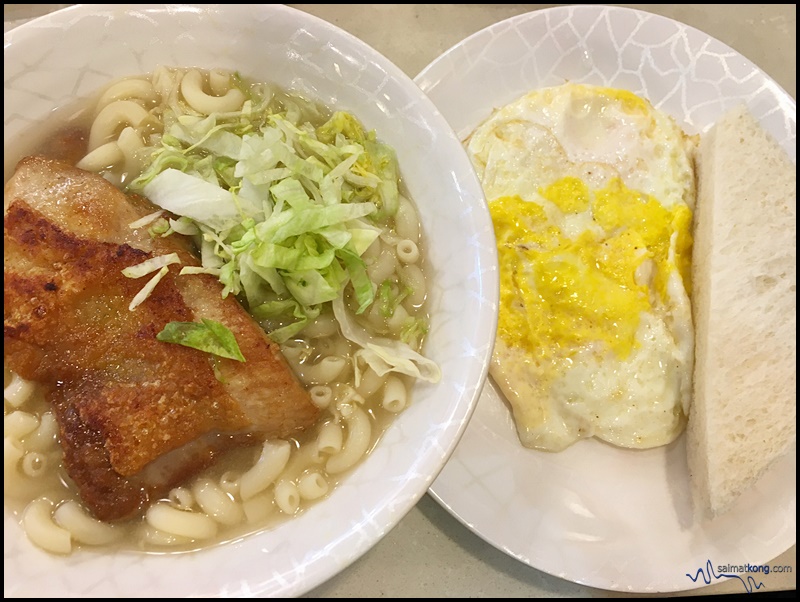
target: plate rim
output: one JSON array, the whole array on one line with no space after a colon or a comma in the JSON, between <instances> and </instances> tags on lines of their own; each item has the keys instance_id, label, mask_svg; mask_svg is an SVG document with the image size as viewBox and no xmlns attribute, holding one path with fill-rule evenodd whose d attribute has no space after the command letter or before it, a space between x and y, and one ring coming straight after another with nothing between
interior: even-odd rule
<instances>
[{"instance_id":1,"label":"plate rim","mask_svg":"<svg viewBox=\"0 0 800 602\"><path fill-rule=\"evenodd\" d=\"M746 62L747 66L757 73L780 93L775 95L782 104L782 109L796 126L796 101L776 80L748 58L720 40L693 26L669 17L637 8L614 5L577 4L573 5L560 5L528 11L500 20L472 33L451 46L421 69L413 79L426 94L442 80L442 74L437 73L449 56L478 41L493 38L498 31L509 29L516 24L558 13L572 14L589 10L599 13L605 11L620 14L634 14L644 18L660 20L667 24L676 24L697 35L705 38ZM427 491L450 515L484 541L518 561L544 573L572 583L607 591L633 593L670 593L691 591L707 585L700 580L691 581L685 586L667 589L628 588L610 583L602 584L586 579L567 577L554 571L536 566L521 553L511 548L505 543L487 534L461 510L457 510L454 503L439 491L436 483L446 472L446 468ZM496 386L490 375L485 381L478 404L485 403L486 390ZM475 412L459 445L463 445L467 431L476 428L479 412ZM796 535L793 543L776 555L780 556L796 544ZM486 115L487 119L493 107L487 107ZM470 128L478 127L479 123L473 123ZM451 458L458 453L458 445Z\"/></svg>"}]
</instances>

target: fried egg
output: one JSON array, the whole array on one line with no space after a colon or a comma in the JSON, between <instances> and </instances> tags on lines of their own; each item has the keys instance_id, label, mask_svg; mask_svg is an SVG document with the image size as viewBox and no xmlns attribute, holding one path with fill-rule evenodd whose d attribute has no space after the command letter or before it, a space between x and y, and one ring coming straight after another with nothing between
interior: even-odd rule
<instances>
[{"instance_id":1,"label":"fried egg","mask_svg":"<svg viewBox=\"0 0 800 602\"><path fill-rule=\"evenodd\" d=\"M649 101L628 91L569 83L531 92L497 111L471 134L465 144L489 202L497 240L501 285L498 328L490 373L510 403L521 444L548 451L561 451L580 439L593 436L624 448L650 448L670 443L684 430L690 400L694 342L690 300L691 229L695 192L693 157L698 138L686 134L669 115L653 107Z\"/></svg>"}]
</instances>

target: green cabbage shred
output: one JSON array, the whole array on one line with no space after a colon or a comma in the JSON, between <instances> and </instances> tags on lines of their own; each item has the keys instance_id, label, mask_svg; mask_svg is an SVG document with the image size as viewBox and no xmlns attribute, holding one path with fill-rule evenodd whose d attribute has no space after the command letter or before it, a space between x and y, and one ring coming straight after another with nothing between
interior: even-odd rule
<instances>
[{"instance_id":1,"label":"green cabbage shred","mask_svg":"<svg viewBox=\"0 0 800 602\"><path fill-rule=\"evenodd\" d=\"M168 235L175 231L194 234L200 248L202 267L185 273L201 272L217 275L224 286L223 297L232 294L244 300L255 318L281 325L268 333L279 344L295 336L320 313L321 305L340 297L347 282L352 284L358 314L366 310L375 300L374 286L368 278L363 255L397 211L399 200L397 159L392 148L381 142L351 114L337 111L319 128L302 121L296 106L280 113L271 108L268 95L260 96L250 90L242 111L206 116L173 113L165 116L165 131L150 148L143 173L129 184L129 190L145 195L155 204L180 217L171 223L161 218L150 229L153 235Z\"/></svg>"}]
</instances>

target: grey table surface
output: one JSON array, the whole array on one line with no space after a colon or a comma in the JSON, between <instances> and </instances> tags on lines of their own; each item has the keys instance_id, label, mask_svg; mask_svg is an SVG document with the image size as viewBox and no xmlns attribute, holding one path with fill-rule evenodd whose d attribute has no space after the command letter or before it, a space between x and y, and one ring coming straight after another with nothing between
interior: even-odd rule
<instances>
[{"instance_id":1,"label":"grey table surface","mask_svg":"<svg viewBox=\"0 0 800 602\"><path fill-rule=\"evenodd\" d=\"M305 597L624 597L631 595L581 586L550 575L522 563L482 540L441 507L430 495L426 495L378 544L340 573L307 593ZM369 43L412 77L446 50L474 32L511 16L555 5L521 4L375 4L371 5L299 4L293 6L329 21ZM698 28L737 50L771 76L790 95L796 99L796 4L690 5L660 4L618 4L659 14ZM70 5L42 4L4 4L5 32L35 17ZM793 572L770 575L765 581L766 591L796 590L796 549L795 545L769 564L791 565ZM741 584L733 579L696 590L671 596L741 593Z\"/></svg>"}]
</instances>

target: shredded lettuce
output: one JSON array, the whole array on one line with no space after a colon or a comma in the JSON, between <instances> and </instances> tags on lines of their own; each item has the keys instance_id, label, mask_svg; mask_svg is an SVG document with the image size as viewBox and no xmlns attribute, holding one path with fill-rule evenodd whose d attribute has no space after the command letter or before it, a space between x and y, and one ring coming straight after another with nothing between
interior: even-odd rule
<instances>
[{"instance_id":1,"label":"shredded lettuce","mask_svg":"<svg viewBox=\"0 0 800 602\"><path fill-rule=\"evenodd\" d=\"M180 259L176 252L169 254L153 257L133 266L130 266L122 270L123 275L129 278L139 278L158 270L166 266L176 263L180 263Z\"/></svg>"},{"instance_id":2,"label":"shredded lettuce","mask_svg":"<svg viewBox=\"0 0 800 602\"><path fill-rule=\"evenodd\" d=\"M411 287L405 286L402 290L395 292L395 287L390 280L386 280L379 285L377 293L378 297L379 309L381 315L386 318L393 316L397 307L412 291Z\"/></svg>"},{"instance_id":3,"label":"shredded lettuce","mask_svg":"<svg viewBox=\"0 0 800 602\"><path fill-rule=\"evenodd\" d=\"M162 210L158 210L128 224L128 227L133 230L142 227L149 225L160 217L165 212Z\"/></svg>"},{"instance_id":4,"label":"shredded lettuce","mask_svg":"<svg viewBox=\"0 0 800 602\"><path fill-rule=\"evenodd\" d=\"M179 274L213 274L223 285L223 296L237 295L278 344L293 338L321 314L323 304L331 303L344 336L362 348L356 354L380 374L395 371L434 382L440 378L438 366L415 351L426 329L425 320L409 323L404 341L370 337L347 312L342 301L345 287L351 285L356 314L364 312L376 301L376 285L369 279L363 254L387 229L399 206L399 172L394 151L348 112L336 112L319 128L302 121L299 106L287 100L283 112L276 112L270 94L244 88L247 99L241 111L200 116L171 95L163 133L152 137L141 175L128 185L130 191L142 194L174 216L169 220L154 214L151 235L167 236L175 232L194 237L200 252L201 267L185 266ZM174 324L159 335L159 340L189 344L217 354L224 338L204 320L202 325ZM407 293L381 289L380 312L391 314Z\"/></svg>"},{"instance_id":5,"label":"shredded lettuce","mask_svg":"<svg viewBox=\"0 0 800 602\"><path fill-rule=\"evenodd\" d=\"M147 299L161 280L168 273L169 268L166 266L160 268L158 272L150 279L134 297L129 305L129 310L132 311Z\"/></svg>"},{"instance_id":6,"label":"shredded lettuce","mask_svg":"<svg viewBox=\"0 0 800 602\"><path fill-rule=\"evenodd\" d=\"M153 222L151 227L148 230L148 232L151 237L164 236L171 234L172 232L170 225L168 220L162 217L159 217Z\"/></svg>"},{"instance_id":7,"label":"shredded lettuce","mask_svg":"<svg viewBox=\"0 0 800 602\"><path fill-rule=\"evenodd\" d=\"M275 301L293 301L277 305L284 310L282 326L268 334L280 343L297 333L320 309L320 305L334 300L348 282L352 283L361 313L374 302L375 288L368 278L362 254L376 240L398 208L398 172L394 150L377 140L374 132L367 132L352 114L337 111L318 129L299 121L299 112L271 113L265 104L256 99L247 101L241 112L202 116L176 113L150 152L150 158L141 174L128 187L148 197L154 204L180 217L152 226L151 234L164 236L176 232L198 237L203 273L216 274L224 286L223 295L237 294L253 309Z\"/></svg>"},{"instance_id":8,"label":"shredded lettuce","mask_svg":"<svg viewBox=\"0 0 800 602\"><path fill-rule=\"evenodd\" d=\"M199 224L216 231L221 231L233 228L246 217L231 192L196 176L187 174L173 168L168 168L156 176L142 189L142 193L155 204L173 213L190 218Z\"/></svg>"},{"instance_id":9,"label":"shredded lettuce","mask_svg":"<svg viewBox=\"0 0 800 602\"><path fill-rule=\"evenodd\" d=\"M379 375L383 375L391 371L404 374L433 383L438 382L441 378L441 371L436 363L420 354L403 341L395 340L371 335L358 325L349 315L346 309L342 294L334 300L332 305L335 316L341 327L343 335L361 348L355 355L357 359L361 359Z\"/></svg>"},{"instance_id":10,"label":"shredded lettuce","mask_svg":"<svg viewBox=\"0 0 800 602\"><path fill-rule=\"evenodd\" d=\"M409 318L408 320L401 329L400 338L401 340L412 347L418 347L421 340L428 332L428 325L427 320L420 318Z\"/></svg>"}]
</instances>

